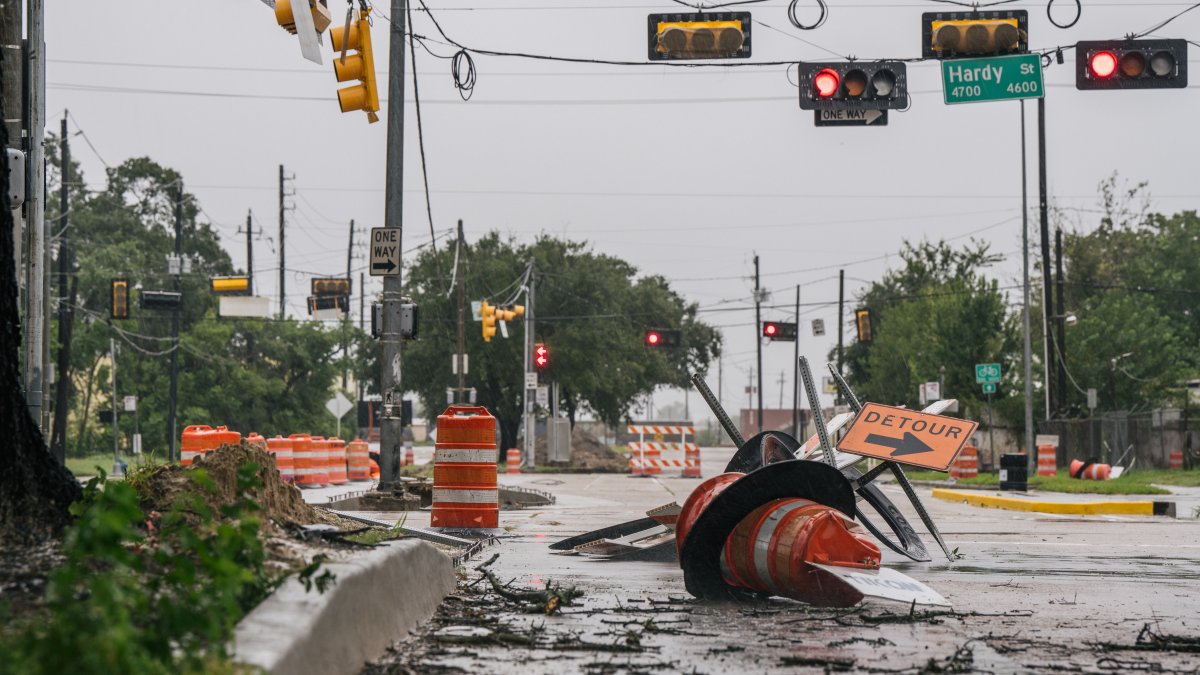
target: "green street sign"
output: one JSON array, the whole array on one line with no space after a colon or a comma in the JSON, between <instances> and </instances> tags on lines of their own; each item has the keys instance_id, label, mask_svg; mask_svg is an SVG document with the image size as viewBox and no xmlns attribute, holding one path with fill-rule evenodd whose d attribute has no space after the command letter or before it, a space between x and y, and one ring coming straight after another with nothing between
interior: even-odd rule
<instances>
[{"instance_id":1,"label":"green street sign","mask_svg":"<svg viewBox=\"0 0 1200 675\"><path fill-rule=\"evenodd\" d=\"M975 372L976 382L980 384L996 384L1000 382L1001 378L1001 367L999 363L991 363L987 364L975 364Z\"/></svg>"},{"instance_id":2,"label":"green street sign","mask_svg":"<svg viewBox=\"0 0 1200 675\"><path fill-rule=\"evenodd\" d=\"M1040 54L1019 54L1006 56L972 59L941 60L945 104L954 104L1044 97L1044 91L1041 60Z\"/></svg>"},{"instance_id":3,"label":"green street sign","mask_svg":"<svg viewBox=\"0 0 1200 675\"><path fill-rule=\"evenodd\" d=\"M984 394L996 394L997 385L993 383L986 383L982 385L982 390Z\"/></svg>"}]
</instances>

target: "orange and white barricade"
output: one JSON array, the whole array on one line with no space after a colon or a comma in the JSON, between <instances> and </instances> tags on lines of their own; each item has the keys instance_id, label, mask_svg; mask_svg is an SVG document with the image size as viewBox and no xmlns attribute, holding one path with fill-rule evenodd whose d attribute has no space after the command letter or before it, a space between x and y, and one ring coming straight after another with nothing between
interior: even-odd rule
<instances>
[{"instance_id":1,"label":"orange and white barricade","mask_svg":"<svg viewBox=\"0 0 1200 675\"><path fill-rule=\"evenodd\" d=\"M298 485L305 488L318 487L322 481L318 480L324 467L317 467L317 457L313 450L313 438L306 434L293 434L288 437L292 442L294 463L295 480Z\"/></svg>"},{"instance_id":2,"label":"orange and white barricade","mask_svg":"<svg viewBox=\"0 0 1200 675\"><path fill-rule=\"evenodd\" d=\"M294 483L296 479L295 465L292 439L277 436L277 437L266 440L266 449L275 459L276 465L282 480L287 483Z\"/></svg>"},{"instance_id":3,"label":"orange and white barricade","mask_svg":"<svg viewBox=\"0 0 1200 675\"><path fill-rule=\"evenodd\" d=\"M433 476L431 528L456 528L489 529L498 528L497 454L495 418L482 406L451 405L438 417Z\"/></svg>"},{"instance_id":4,"label":"orange and white barricade","mask_svg":"<svg viewBox=\"0 0 1200 675\"><path fill-rule=\"evenodd\" d=\"M202 457L207 449L211 446L214 431L209 425L189 425L183 430L181 440L180 452L181 465L185 467L189 466Z\"/></svg>"},{"instance_id":5,"label":"orange and white barricade","mask_svg":"<svg viewBox=\"0 0 1200 675\"><path fill-rule=\"evenodd\" d=\"M241 441L241 433L229 430L226 426L218 426L214 431L212 438L215 443L209 448L215 449L224 445L239 445Z\"/></svg>"},{"instance_id":6,"label":"orange and white barricade","mask_svg":"<svg viewBox=\"0 0 1200 675\"><path fill-rule=\"evenodd\" d=\"M1053 445L1039 445L1037 449L1037 475L1051 477L1056 475L1057 469L1057 447Z\"/></svg>"},{"instance_id":7,"label":"orange and white barricade","mask_svg":"<svg viewBox=\"0 0 1200 675\"><path fill-rule=\"evenodd\" d=\"M1169 470L1182 470L1183 468L1184 453L1181 451L1171 451L1169 457Z\"/></svg>"},{"instance_id":8,"label":"orange and white barricade","mask_svg":"<svg viewBox=\"0 0 1200 675\"><path fill-rule=\"evenodd\" d=\"M700 449L697 443L684 443L684 466L680 477L687 478L702 478L701 467Z\"/></svg>"},{"instance_id":9,"label":"orange and white barricade","mask_svg":"<svg viewBox=\"0 0 1200 675\"><path fill-rule=\"evenodd\" d=\"M966 445L952 463L950 470L951 477L955 479L973 478L977 476L978 472L978 451L974 446Z\"/></svg>"},{"instance_id":10,"label":"orange and white barricade","mask_svg":"<svg viewBox=\"0 0 1200 675\"><path fill-rule=\"evenodd\" d=\"M345 442L337 437L326 438L326 466L329 478L329 484L336 485L343 485L348 482L347 473L346 451Z\"/></svg>"},{"instance_id":11,"label":"orange and white barricade","mask_svg":"<svg viewBox=\"0 0 1200 675\"><path fill-rule=\"evenodd\" d=\"M357 482L371 480L369 451L367 441L359 438L347 443L348 480Z\"/></svg>"},{"instance_id":12,"label":"orange and white barricade","mask_svg":"<svg viewBox=\"0 0 1200 675\"><path fill-rule=\"evenodd\" d=\"M507 450L506 461L506 475L516 475L520 474L521 458L521 450L514 448Z\"/></svg>"}]
</instances>

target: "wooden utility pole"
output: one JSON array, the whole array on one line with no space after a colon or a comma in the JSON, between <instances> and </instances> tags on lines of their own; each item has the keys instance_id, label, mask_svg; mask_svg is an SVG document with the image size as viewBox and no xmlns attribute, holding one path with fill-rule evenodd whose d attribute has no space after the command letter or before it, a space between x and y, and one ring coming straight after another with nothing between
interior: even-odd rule
<instances>
[{"instance_id":1,"label":"wooden utility pole","mask_svg":"<svg viewBox=\"0 0 1200 675\"><path fill-rule=\"evenodd\" d=\"M464 237L463 222L460 218L457 225L458 233L456 254L455 258L456 262L455 276L457 281L458 302L457 349L457 387L455 401L459 403L465 402L465 333L465 283L463 267L464 248Z\"/></svg>"},{"instance_id":2,"label":"wooden utility pole","mask_svg":"<svg viewBox=\"0 0 1200 675\"><path fill-rule=\"evenodd\" d=\"M74 305L76 301L77 279L71 272L72 260L70 248L69 217L69 191L71 158L69 146L67 113L64 111L61 127L60 151L61 165L59 244L59 286L58 335L60 344L57 367L57 385L55 395L54 418L50 449L57 461L65 463L65 438L67 429L70 387L70 359L73 328Z\"/></svg>"}]
</instances>

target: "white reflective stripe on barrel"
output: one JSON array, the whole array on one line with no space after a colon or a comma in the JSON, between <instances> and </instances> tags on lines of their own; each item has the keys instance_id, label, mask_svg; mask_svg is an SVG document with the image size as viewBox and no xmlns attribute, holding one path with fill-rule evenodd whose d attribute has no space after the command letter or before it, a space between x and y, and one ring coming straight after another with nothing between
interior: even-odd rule
<instances>
[{"instance_id":1,"label":"white reflective stripe on barrel","mask_svg":"<svg viewBox=\"0 0 1200 675\"><path fill-rule=\"evenodd\" d=\"M813 502L804 500L776 507L763 523L754 541L753 562L757 575L762 583L774 594L781 595L781 591L776 585L771 577L769 566L770 556L770 546L775 532L786 515L799 508L810 506Z\"/></svg>"},{"instance_id":2,"label":"white reflective stripe on barrel","mask_svg":"<svg viewBox=\"0 0 1200 675\"><path fill-rule=\"evenodd\" d=\"M459 503L498 504L498 489L487 490L444 488L433 488L432 493L432 503Z\"/></svg>"},{"instance_id":3,"label":"white reflective stripe on barrel","mask_svg":"<svg viewBox=\"0 0 1200 675\"><path fill-rule=\"evenodd\" d=\"M497 460L498 451L494 449L445 449L439 448L435 450L435 463L490 463L495 464Z\"/></svg>"}]
</instances>

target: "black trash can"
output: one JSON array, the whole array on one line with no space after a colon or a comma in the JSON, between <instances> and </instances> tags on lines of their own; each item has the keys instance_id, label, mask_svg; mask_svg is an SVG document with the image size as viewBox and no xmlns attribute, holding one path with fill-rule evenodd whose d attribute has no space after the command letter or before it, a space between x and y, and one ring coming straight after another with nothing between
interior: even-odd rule
<instances>
[{"instance_id":1,"label":"black trash can","mask_svg":"<svg viewBox=\"0 0 1200 675\"><path fill-rule=\"evenodd\" d=\"M1005 454L1001 456L999 473L1000 485L1000 490L1009 490L1026 491L1028 475L1028 457L1024 454Z\"/></svg>"}]
</instances>

